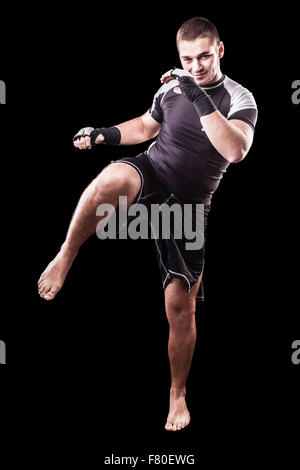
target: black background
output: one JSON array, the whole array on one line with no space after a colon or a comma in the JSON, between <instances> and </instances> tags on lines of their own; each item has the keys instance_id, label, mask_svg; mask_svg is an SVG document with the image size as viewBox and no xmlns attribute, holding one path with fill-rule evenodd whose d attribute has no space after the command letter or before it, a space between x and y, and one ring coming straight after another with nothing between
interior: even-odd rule
<instances>
[{"instance_id":1,"label":"black background","mask_svg":"<svg viewBox=\"0 0 300 470\"><path fill-rule=\"evenodd\" d=\"M0 338L7 344L7 365L1 367L1 383L8 419L6 437L20 437L23 455L35 463L37 447L54 464L75 459L89 469L92 461L100 463L110 454L144 456L148 453L195 453L198 463L218 460L232 464L291 456L294 449L294 427L297 422L297 380L300 368L291 363L291 343L299 337L297 264L297 176L299 107L293 105L291 83L298 78L297 19L290 8L263 12L258 8L241 11L231 4L226 8L184 8L170 4L166 11L155 5L129 5L121 11L118 5L105 9L101 6L65 12L57 8L38 12L29 6L19 8L17 16L25 20L6 32L0 79L7 84L7 105L1 108L2 134L3 306L0 327ZM142 114L149 108L160 84L159 77L174 64L180 67L175 42L177 28L191 16L205 16L215 23L226 48L221 71L251 90L257 101L259 114L254 143L246 159L240 164L230 166L214 198L209 221L204 282L206 301L197 311L198 340L188 383L188 403L192 418L190 427L178 433L167 433L164 429L168 408L169 368L167 353L168 327L163 305L163 296L153 243L145 240L99 241L95 236L83 246L61 291L54 301L47 303L38 297L36 283L41 273L61 246L77 201L88 183L113 159L136 155L147 147L148 143L133 147L103 147L84 153L73 149L72 137L81 127L114 125ZM288 446L283 449L284 436Z\"/></svg>"}]
</instances>

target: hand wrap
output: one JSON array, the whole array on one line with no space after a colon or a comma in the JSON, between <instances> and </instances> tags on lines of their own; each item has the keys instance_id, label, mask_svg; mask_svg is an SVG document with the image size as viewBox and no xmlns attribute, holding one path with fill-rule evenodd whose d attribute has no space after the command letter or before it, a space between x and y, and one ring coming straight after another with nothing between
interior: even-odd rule
<instances>
[{"instance_id":1,"label":"hand wrap","mask_svg":"<svg viewBox=\"0 0 300 470\"><path fill-rule=\"evenodd\" d=\"M180 89L182 93L189 101L193 103L195 108L197 112L200 117L210 114L218 109L215 105L209 95L199 86L195 82L193 78L186 76L179 76L178 78Z\"/></svg>"},{"instance_id":2,"label":"hand wrap","mask_svg":"<svg viewBox=\"0 0 300 470\"><path fill-rule=\"evenodd\" d=\"M114 145L118 145L121 140L121 134L118 128L114 127L104 128L98 128L94 129L93 127L87 127L82 129L74 136L73 141L77 140L83 137L89 136L91 139L91 145L95 147L95 141L99 134L102 134L104 138L103 144Z\"/></svg>"}]
</instances>

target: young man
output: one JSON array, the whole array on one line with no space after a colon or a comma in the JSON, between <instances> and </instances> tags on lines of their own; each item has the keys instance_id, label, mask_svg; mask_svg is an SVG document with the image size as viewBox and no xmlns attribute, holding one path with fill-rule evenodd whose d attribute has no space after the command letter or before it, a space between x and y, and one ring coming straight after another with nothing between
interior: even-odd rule
<instances>
[{"instance_id":1,"label":"young man","mask_svg":"<svg viewBox=\"0 0 300 470\"><path fill-rule=\"evenodd\" d=\"M252 94L246 89L221 73L220 61L224 53L224 46L214 25L205 18L196 17L184 22L177 34L177 46L183 70L168 71L161 79L163 84L155 95L151 109L141 116L111 128L92 129L84 128L74 137L74 146L79 149L89 149L96 144L132 145L156 138L147 151L135 157L125 158L111 163L94 179L81 196L73 217L65 240L60 251L41 276L38 285L40 296L47 300L52 300L61 288L80 247L95 231L101 217L96 215L97 206L108 202L113 208L117 208L120 195L128 197L128 206L138 201L149 205L153 204L190 203L204 205L205 228L212 196L229 164L242 161L251 147L257 116L257 108ZM156 242L165 296L165 307L170 328L168 348L171 372L170 409L165 429L176 431L190 424L190 417L185 400L187 379L194 350L196 335L195 318L196 300L203 300L202 276L204 265L204 246L193 250L187 250L184 240L172 238L168 239L159 238ZM197 217L194 209L191 217Z\"/></svg>"}]
</instances>

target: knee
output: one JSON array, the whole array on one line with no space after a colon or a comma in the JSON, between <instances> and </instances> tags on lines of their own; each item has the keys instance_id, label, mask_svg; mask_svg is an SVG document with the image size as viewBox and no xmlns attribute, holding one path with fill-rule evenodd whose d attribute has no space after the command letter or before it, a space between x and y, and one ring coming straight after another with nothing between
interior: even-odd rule
<instances>
[{"instance_id":1,"label":"knee","mask_svg":"<svg viewBox=\"0 0 300 470\"><path fill-rule=\"evenodd\" d=\"M183 333L190 330L194 326L195 318L195 311L196 309L194 303L189 301L187 302L183 302L179 301L179 302L173 301L175 302L169 302L166 309L167 317L169 324L170 328L177 329Z\"/></svg>"},{"instance_id":2,"label":"knee","mask_svg":"<svg viewBox=\"0 0 300 470\"><path fill-rule=\"evenodd\" d=\"M101 173L93 180L92 185L94 192L102 195L106 195L115 192L119 192L125 189L126 183L127 183L126 178L118 168L115 168L112 164L107 167L103 169Z\"/></svg>"},{"instance_id":3,"label":"knee","mask_svg":"<svg viewBox=\"0 0 300 470\"><path fill-rule=\"evenodd\" d=\"M109 165L95 178L91 184L92 190L96 197L105 198L113 196L122 196L120 195L128 196L132 193L137 194L140 188L140 178L137 172L133 169L134 174L129 172L126 164L120 164L114 163Z\"/></svg>"}]
</instances>

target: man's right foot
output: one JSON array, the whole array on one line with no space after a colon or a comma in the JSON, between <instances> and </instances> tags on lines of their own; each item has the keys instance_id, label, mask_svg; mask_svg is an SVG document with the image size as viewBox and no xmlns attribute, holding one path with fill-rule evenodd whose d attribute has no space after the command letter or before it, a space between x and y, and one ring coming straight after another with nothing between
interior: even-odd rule
<instances>
[{"instance_id":1,"label":"man's right foot","mask_svg":"<svg viewBox=\"0 0 300 470\"><path fill-rule=\"evenodd\" d=\"M68 272L78 252L74 252L67 249L63 245L60 251L54 259L50 263L42 274L38 282L38 288L40 297L46 300L52 300L56 295L62 287Z\"/></svg>"}]
</instances>

